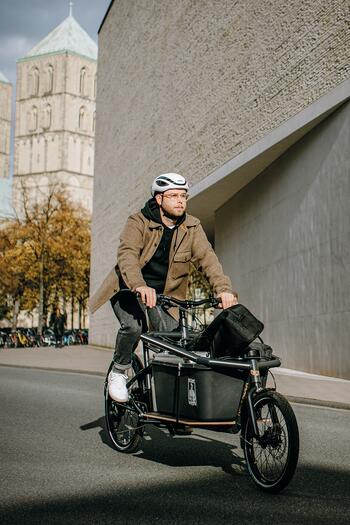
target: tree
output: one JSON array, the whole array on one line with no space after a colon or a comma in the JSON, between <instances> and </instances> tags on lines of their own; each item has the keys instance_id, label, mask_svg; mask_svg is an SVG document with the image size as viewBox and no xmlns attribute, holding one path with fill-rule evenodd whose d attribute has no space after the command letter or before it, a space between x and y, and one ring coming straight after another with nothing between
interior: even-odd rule
<instances>
[{"instance_id":1,"label":"tree","mask_svg":"<svg viewBox=\"0 0 350 525\"><path fill-rule=\"evenodd\" d=\"M53 237L51 245L51 254L52 274L55 275L56 282L52 291L55 297L61 295L65 301L70 299L73 313L74 305L77 301L79 308L79 324L81 324L81 312L85 309L89 291L90 257L90 222L86 214L83 213L81 209L72 210L72 205L65 200L61 204L59 212L57 215L52 233Z\"/></svg>"},{"instance_id":2,"label":"tree","mask_svg":"<svg viewBox=\"0 0 350 525\"><path fill-rule=\"evenodd\" d=\"M37 307L39 314L38 330L45 326L49 306L61 302L65 305L69 301L78 301L83 309L88 296L89 282L90 238L90 224L87 212L77 205L72 203L63 187L54 186L35 200L30 196L29 189L22 186L22 209L20 215L0 230L0 291L11 298L13 322L15 322L15 312L17 308L31 310Z\"/></svg>"},{"instance_id":3,"label":"tree","mask_svg":"<svg viewBox=\"0 0 350 525\"><path fill-rule=\"evenodd\" d=\"M11 223L0 230L0 288L1 304L4 317L11 318L13 327L16 327L18 314L21 308L27 308L33 306L30 290L30 277L29 279L30 268L33 260L27 246L23 240L23 230L15 223Z\"/></svg>"}]
</instances>

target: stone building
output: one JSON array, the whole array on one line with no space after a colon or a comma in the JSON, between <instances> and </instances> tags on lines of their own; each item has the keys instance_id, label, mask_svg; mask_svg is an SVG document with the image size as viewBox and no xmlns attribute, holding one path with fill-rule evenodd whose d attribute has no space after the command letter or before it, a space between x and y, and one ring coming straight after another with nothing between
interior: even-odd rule
<instances>
[{"instance_id":1,"label":"stone building","mask_svg":"<svg viewBox=\"0 0 350 525\"><path fill-rule=\"evenodd\" d=\"M0 179L9 178L10 152L11 117L12 85L4 75L0 72Z\"/></svg>"},{"instance_id":2,"label":"stone building","mask_svg":"<svg viewBox=\"0 0 350 525\"><path fill-rule=\"evenodd\" d=\"M54 184L62 183L68 188L75 201L80 203L91 212L92 206L92 194L94 162L95 108L97 57L97 46L71 14L42 40L24 57L18 60L17 67L16 118L13 191L14 195L14 207L20 207L21 183L32 189L32 197Z\"/></svg>"},{"instance_id":3,"label":"stone building","mask_svg":"<svg viewBox=\"0 0 350 525\"><path fill-rule=\"evenodd\" d=\"M12 85L6 77L0 71L0 219L5 218L11 214L10 203L10 192L11 188L10 183L10 154L11 124L12 120L11 115Z\"/></svg>"},{"instance_id":4,"label":"stone building","mask_svg":"<svg viewBox=\"0 0 350 525\"><path fill-rule=\"evenodd\" d=\"M201 219L243 303L264 321L265 338L282 358L283 366L323 374L349 378L350 302L349 254L350 142L350 53L349 0L301 0L258 2L254 0L194 1L120 0L111 4L99 31L99 60L97 110L98 117L94 190L91 292L95 291L115 262L120 231L127 216L143 204L152 179L159 173L173 171L186 175L191 182L189 210ZM117 325L109 305L105 305L90 318L90 341L95 344L113 346Z\"/></svg>"}]
</instances>

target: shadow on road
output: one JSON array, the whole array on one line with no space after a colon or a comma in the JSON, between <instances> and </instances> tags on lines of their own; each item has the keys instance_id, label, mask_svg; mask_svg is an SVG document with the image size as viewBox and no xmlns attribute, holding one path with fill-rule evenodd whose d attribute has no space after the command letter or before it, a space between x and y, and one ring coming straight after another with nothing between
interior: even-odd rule
<instances>
[{"instance_id":1,"label":"shadow on road","mask_svg":"<svg viewBox=\"0 0 350 525\"><path fill-rule=\"evenodd\" d=\"M197 466L209 466L220 467L226 472L232 471L232 465L244 468L244 461L233 452L238 447L231 443L227 443L208 436L204 436L194 430L193 434L187 437L183 436L177 436L173 437L166 431L153 427L147 430L147 438L142 441L141 448L137 456L138 458L174 467Z\"/></svg>"},{"instance_id":2,"label":"shadow on road","mask_svg":"<svg viewBox=\"0 0 350 525\"><path fill-rule=\"evenodd\" d=\"M186 476L186 470L182 480L163 482L145 482L139 485L136 471L133 486L121 483L103 494L61 498L23 503L19 506L6 506L0 512L0 520L2 524L87 524L153 524L205 523L216 524L223 523L248 525L294 524L303 525L336 523L340 525L348 524L348 515L350 508L348 489L350 482L349 472L340 472L303 466L297 472L295 479L285 491L278 495L271 495L262 493L256 489L246 476L223 476L219 471L211 470L204 471L202 476L197 472L194 479Z\"/></svg>"},{"instance_id":3,"label":"shadow on road","mask_svg":"<svg viewBox=\"0 0 350 525\"><path fill-rule=\"evenodd\" d=\"M80 428L83 432L84 431L97 428L101 428L99 435L101 439L102 442L106 445L112 448L113 448L108 437L108 435L105 426L105 420L104 416L101 417L89 423L81 425Z\"/></svg>"},{"instance_id":4,"label":"shadow on road","mask_svg":"<svg viewBox=\"0 0 350 525\"><path fill-rule=\"evenodd\" d=\"M148 425L147 429L141 444L140 450L135 457L146 460L174 467L195 466L211 466L220 467L226 472L236 474L245 469L245 464L243 460L233 452L238 447L231 443L229 444L217 439L202 435L194 430L191 436L171 436L169 432L165 429L160 429L155 426ZM105 428L105 419L102 417L79 427L84 431L96 428L101 428L99 435L103 443L111 448L113 448Z\"/></svg>"},{"instance_id":5,"label":"shadow on road","mask_svg":"<svg viewBox=\"0 0 350 525\"><path fill-rule=\"evenodd\" d=\"M44 506L34 502L26 506L26 516L30 516L30 523L40 523L46 520L49 512L49 523L105 523L146 524L155 522L164 524L181 523L201 524L238 523L242 525L288 524L309 525L314 523L324 525L335 522L339 525L349 525L350 502L348 488L350 484L350 471L329 469L306 464L300 464L290 485L280 494L272 495L261 492L254 485L246 472L240 449L230 442L230 434L223 433L221 441L217 433L213 433L213 438L194 430L192 436L171 436L165 430L150 426L142 442L140 451L134 455L135 460L145 462L140 471L144 472L148 461L172 467L198 467L200 470L184 469L181 483L178 478L172 482L141 482L143 486L138 486L137 464L135 468L135 484L128 486L124 484L92 500L87 497L71 501L65 500L50 502ZM104 426L104 417L79 427L83 430L100 428L99 436L104 444L110 445ZM23 523L23 514L13 508L4 513L5 521L12 511L19 522Z\"/></svg>"}]
</instances>

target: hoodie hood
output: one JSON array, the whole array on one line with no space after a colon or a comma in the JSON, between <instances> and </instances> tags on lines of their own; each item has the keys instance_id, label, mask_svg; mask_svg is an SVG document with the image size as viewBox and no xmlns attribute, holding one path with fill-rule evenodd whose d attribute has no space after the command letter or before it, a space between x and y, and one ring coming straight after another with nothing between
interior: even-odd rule
<instances>
[{"instance_id":1,"label":"hoodie hood","mask_svg":"<svg viewBox=\"0 0 350 525\"><path fill-rule=\"evenodd\" d=\"M151 220L160 224L162 224L161 216L160 213L160 209L155 199L156 198L151 198L146 202L144 207L141 209L141 213L145 216L146 219ZM186 214L185 212L182 216L177 219L176 223L176 227L183 223L184 222L186 218Z\"/></svg>"}]
</instances>

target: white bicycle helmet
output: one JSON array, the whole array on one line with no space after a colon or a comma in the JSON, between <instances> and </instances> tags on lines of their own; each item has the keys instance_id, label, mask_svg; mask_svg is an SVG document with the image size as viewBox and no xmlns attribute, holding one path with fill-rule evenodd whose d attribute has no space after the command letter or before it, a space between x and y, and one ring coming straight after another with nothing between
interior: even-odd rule
<instances>
[{"instance_id":1,"label":"white bicycle helmet","mask_svg":"<svg viewBox=\"0 0 350 525\"><path fill-rule=\"evenodd\" d=\"M151 194L154 198L155 193L162 193L168 190L173 189L180 189L188 191L189 188L187 180L182 176L178 174L174 173L165 173L167 174L162 174L156 177L152 184L151 189Z\"/></svg>"}]
</instances>

